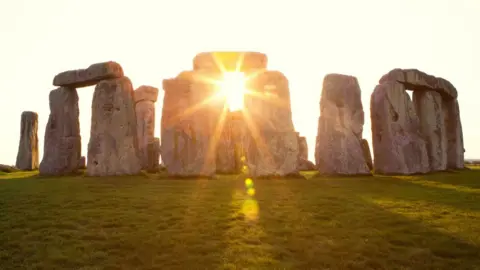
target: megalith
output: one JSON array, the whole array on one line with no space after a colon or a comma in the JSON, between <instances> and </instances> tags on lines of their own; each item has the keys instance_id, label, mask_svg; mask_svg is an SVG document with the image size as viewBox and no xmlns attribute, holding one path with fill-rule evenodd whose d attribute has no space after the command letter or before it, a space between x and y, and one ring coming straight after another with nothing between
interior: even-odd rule
<instances>
[{"instance_id":1,"label":"megalith","mask_svg":"<svg viewBox=\"0 0 480 270\"><path fill-rule=\"evenodd\" d=\"M367 140L366 139L362 139L361 141L364 157L366 161L368 167L370 171L374 170L372 157L369 144Z\"/></svg>"},{"instance_id":2,"label":"megalith","mask_svg":"<svg viewBox=\"0 0 480 270\"><path fill-rule=\"evenodd\" d=\"M130 79L126 77L100 81L95 88L92 103L92 110L90 140L88 146L87 169L87 175L92 176L100 176L131 175L139 173L141 169L141 165L138 153L137 128L135 109L134 92Z\"/></svg>"},{"instance_id":3,"label":"megalith","mask_svg":"<svg viewBox=\"0 0 480 270\"><path fill-rule=\"evenodd\" d=\"M148 152L148 147L149 143L153 143L154 138L155 120L155 103L158 97L158 88L150 86L143 85L136 89L134 93L135 107L137 122L137 135L138 143L139 155L141 162L142 168L144 169L150 164ZM155 162L153 159L151 162Z\"/></svg>"},{"instance_id":4,"label":"megalith","mask_svg":"<svg viewBox=\"0 0 480 270\"><path fill-rule=\"evenodd\" d=\"M320 115L318 123L318 127L315 150L315 160L317 169L321 174L330 175L367 175L371 174L364 156L363 149L361 141L362 137L364 121L364 113L361 98L361 92L360 87L356 78L352 76L337 74L327 74L324 79L320 105Z\"/></svg>"},{"instance_id":5,"label":"megalith","mask_svg":"<svg viewBox=\"0 0 480 270\"><path fill-rule=\"evenodd\" d=\"M96 63L91 65L85 69L71 70L62 72L56 75L53 80L53 86L63 86L72 88L76 88L96 85L100 81L109 79L120 78L124 76L123 69L120 64L111 61L107 62Z\"/></svg>"},{"instance_id":6,"label":"megalith","mask_svg":"<svg viewBox=\"0 0 480 270\"><path fill-rule=\"evenodd\" d=\"M245 95L244 109L248 131L248 136L245 143L246 161L249 174L255 177L282 176L292 175L298 173L297 163L299 148L297 135L293 125L290 98L289 84L287 79L280 71L264 71L257 74L247 82L247 88L256 94Z\"/></svg>"},{"instance_id":7,"label":"megalith","mask_svg":"<svg viewBox=\"0 0 480 270\"><path fill-rule=\"evenodd\" d=\"M218 128L219 121L224 109L224 101L220 99L214 99L217 90L213 84L202 79L206 77L213 78L220 75L213 73L196 71L194 75L187 73L172 79L164 80L163 85L165 93L162 111L161 130L161 154L162 160L169 174L173 176L190 177L198 176L209 177L214 176L216 169L216 149L220 132Z\"/></svg>"},{"instance_id":8,"label":"megalith","mask_svg":"<svg viewBox=\"0 0 480 270\"><path fill-rule=\"evenodd\" d=\"M315 170L315 165L309 160L308 159L308 146L306 138L307 137L301 136L297 133L298 144L299 148L297 166L298 166L298 170L303 171Z\"/></svg>"},{"instance_id":9,"label":"megalith","mask_svg":"<svg viewBox=\"0 0 480 270\"><path fill-rule=\"evenodd\" d=\"M218 73L225 71L232 72L232 71L245 72L249 72L253 70L261 70L267 68L267 57L265 54L258 52L246 52L224 51L218 51L214 52L204 52L196 55L193 60L194 71L206 71Z\"/></svg>"},{"instance_id":10,"label":"megalith","mask_svg":"<svg viewBox=\"0 0 480 270\"><path fill-rule=\"evenodd\" d=\"M225 119L219 123L221 125L221 134L218 140L216 159L216 167L217 173L240 173L242 169L244 153L243 142L245 139L245 125L242 111L228 111L226 114Z\"/></svg>"},{"instance_id":11,"label":"megalith","mask_svg":"<svg viewBox=\"0 0 480 270\"><path fill-rule=\"evenodd\" d=\"M376 86L371 96L371 108L372 137L374 157L374 164L375 172L381 174L407 174L425 173L430 170L429 165L426 144L420 126L420 121L415 111L414 106L407 93L404 85L394 81L389 81Z\"/></svg>"},{"instance_id":12,"label":"megalith","mask_svg":"<svg viewBox=\"0 0 480 270\"><path fill-rule=\"evenodd\" d=\"M68 174L77 171L79 160L81 156L81 142L79 120L78 96L76 88L66 87L60 87L50 92L49 97L50 114L48 120L45 130L43 159L40 164L39 169L40 175L59 175Z\"/></svg>"},{"instance_id":13,"label":"megalith","mask_svg":"<svg viewBox=\"0 0 480 270\"><path fill-rule=\"evenodd\" d=\"M148 143L147 148L147 163L145 168L147 172L155 173L158 172L160 164L159 165L160 147L160 143L159 138L153 138L153 140Z\"/></svg>"},{"instance_id":14,"label":"megalith","mask_svg":"<svg viewBox=\"0 0 480 270\"><path fill-rule=\"evenodd\" d=\"M407 121L409 134L414 134L417 145L421 145L422 139L426 149L426 162L421 154L421 160L422 164L421 168L413 169L404 164L404 170L396 169L388 173L394 173L405 174L434 171L441 171L447 169L459 169L464 168L464 154L463 135L458 103L457 99L458 93L455 87L448 81L442 78L429 75L416 69L394 69L380 78L380 89L395 88L413 91L413 108L411 108L410 99L406 97L408 112ZM400 152L393 152L385 148L375 137L381 136L382 129L378 129L374 132L374 125L383 126L372 119L372 133L374 137L373 144L376 170L380 172L385 170L386 162L391 155L398 156ZM411 160L414 153L408 153L413 149L406 147L402 147L398 149L405 158ZM383 101L379 99L386 96L379 92L374 100L372 93L372 103L379 104ZM383 160L378 159L376 155L383 156ZM425 162L429 170L423 168ZM403 91L398 90L399 95ZM397 136L403 136L402 132ZM416 150L416 152L424 150Z\"/></svg>"},{"instance_id":15,"label":"megalith","mask_svg":"<svg viewBox=\"0 0 480 270\"><path fill-rule=\"evenodd\" d=\"M38 169L39 164L38 141L38 113L29 111L24 111L21 115L21 121L20 138L18 151L16 161L16 167L21 170L34 170Z\"/></svg>"}]
</instances>

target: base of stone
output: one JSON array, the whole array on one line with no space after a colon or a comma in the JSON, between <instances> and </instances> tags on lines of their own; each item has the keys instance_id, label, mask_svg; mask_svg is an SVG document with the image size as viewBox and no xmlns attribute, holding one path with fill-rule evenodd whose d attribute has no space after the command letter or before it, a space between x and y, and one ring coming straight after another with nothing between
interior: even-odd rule
<instances>
[{"instance_id":1,"label":"base of stone","mask_svg":"<svg viewBox=\"0 0 480 270\"><path fill-rule=\"evenodd\" d=\"M272 175L254 176L250 176L247 178L258 179L289 179L287 178L294 179L305 179L307 178L298 172L295 173L291 173L284 175Z\"/></svg>"},{"instance_id":2,"label":"base of stone","mask_svg":"<svg viewBox=\"0 0 480 270\"><path fill-rule=\"evenodd\" d=\"M319 171L315 176L316 177L335 177L342 178L347 177L351 178L360 177L373 176L373 173L366 173L348 174L335 174L323 173Z\"/></svg>"}]
</instances>

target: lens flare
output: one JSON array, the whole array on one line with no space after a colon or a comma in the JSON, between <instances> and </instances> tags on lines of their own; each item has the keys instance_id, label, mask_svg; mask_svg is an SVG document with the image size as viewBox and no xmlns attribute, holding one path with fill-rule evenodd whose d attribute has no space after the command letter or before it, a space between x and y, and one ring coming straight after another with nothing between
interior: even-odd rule
<instances>
[{"instance_id":1,"label":"lens flare","mask_svg":"<svg viewBox=\"0 0 480 270\"><path fill-rule=\"evenodd\" d=\"M242 211L245 217L245 219L250 220L255 220L258 218L258 214L259 210L258 204L255 200L251 199L246 199L248 200L245 200L242 207Z\"/></svg>"},{"instance_id":2,"label":"lens flare","mask_svg":"<svg viewBox=\"0 0 480 270\"><path fill-rule=\"evenodd\" d=\"M243 109L244 104L244 95L246 91L245 86L245 78L243 72L225 72L223 75L223 79L219 83L221 93L226 99L228 105L231 111L235 111Z\"/></svg>"}]
</instances>

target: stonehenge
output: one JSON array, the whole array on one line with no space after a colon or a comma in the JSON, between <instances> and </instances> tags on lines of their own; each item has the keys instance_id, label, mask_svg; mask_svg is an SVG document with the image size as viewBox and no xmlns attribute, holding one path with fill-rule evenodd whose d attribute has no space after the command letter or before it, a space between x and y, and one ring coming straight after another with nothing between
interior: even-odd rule
<instances>
[{"instance_id":1,"label":"stonehenge","mask_svg":"<svg viewBox=\"0 0 480 270\"><path fill-rule=\"evenodd\" d=\"M193 57L193 69L180 72L177 76L162 80L164 93L160 123L160 138L155 137L156 114L155 108L160 90L153 86L141 85L134 91L132 82L124 73L121 65L112 61L93 64L84 69L64 71L54 76L53 83L57 88L49 92L50 112L45 130L43 158L39 164L38 149L38 113L28 111L22 112L20 136L16 167L21 170L39 170L40 175L66 175L85 168L87 176L113 176L138 174L142 169L154 174L160 170L160 159L169 176L190 177L212 177L216 174L232 174L245 173L251 177L287 176L298 175L300 171L315 170L324 175L352 175L391 174L404 175L464 169L464 144L457 89L448 81L414 69L394 69L382 76L370 97L370 110L373 154L368 143L363 136L364 114L359 83L356 77L340 74L328 74L324 77L320 101L320 112L314 149L315 164L308 160L307 139L295 130L292 118L289 81L282 72L268 69L266 55L259 52L202 52ZM77 88L96 86L93 95L90 134L86 156L82 156ZM240 82L247 91L243 95L243 109L232 108L227 96L230 89L223 89L222 81L226 72L242 73L246 79ZM406 92L413 91L412 99Z\"/></svg>"},{"instance_id":2,"label":"stonehenge","mask_svg":"<svg viewBox=\"0 0 480 270\"><path fill-rule=\"evenodd\" d=\"M464 165L463 135L457 98L458 93L454 86L445 79L435 77L414 69L395 69L382 76L371 97L371 106L372 136L375 172L383 174L408 174L425 173L450 169L462 169ZM413 91L413 102L406 92L407 89Z\"/></svg>"},{"instance_id":3,"label":"stonehenge","mask_svg":"<svg viewBox=\"0 0 480 270\"><path fill-rule=\"evenodd\" d=\"M364 113L361 98L361 91L356 77L338 74L329 74L324 77L320 106L321 111L318 123L318 129L315 150L315 158L317 169L321 174L330 175L367 175L371 174L367 161L364 154L364 149L362 145L362 138L364 119Z\"/></svg>"},{"instance_id":4,"label":"stonehenge","mask_svg":"<svg viewBox=\"0 0 480 270\"><path fill-rule=\"evenodd\" d=\"M38 169L39 164L38 141L38 113L29 111L24 111L21 115L21 120L20 139L18 151L16 161L16 168L23 170L34 170Z\"/></svg>"}]
</instances>

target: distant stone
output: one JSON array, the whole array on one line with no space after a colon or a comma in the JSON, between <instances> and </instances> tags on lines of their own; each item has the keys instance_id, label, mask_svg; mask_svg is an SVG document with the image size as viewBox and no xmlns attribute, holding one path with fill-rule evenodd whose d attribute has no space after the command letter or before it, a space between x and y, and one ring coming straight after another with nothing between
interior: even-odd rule
<instances>
[{"instance_id":1,"label":"distant stone","mask_svg":"<svg viewBox=\"0 0 480 270\"><path fill-rule=\"evenodd\" d=\"M316 165L319 172L326 175L367 175L371 174L365 159L361 142L364 120L364 113L361 98L361 92L360 87L356 78L352 76L337 74L329 74L324 77L320 106L321 111L319 120L315 151L315 155Z\"/></svg>"},{"instance_id":2,"label":"distant stone","mask_svg":"<svg viewBox=\"0 0 480 270\"><path fill-rule=\"evenodd\" d=\"M77 172L79 160L81 156L81 142L79 120L78 96L75 88L61 87L51 91L49 96L50 106L50 113L45 131L44 148L43 158L39 167L39 173L42 175L62 175Z\"/></svg>"},{"instance_id":3,"label":"distant stone","mask_svg":"<svg viewBox=\"0 0 480 270\"><path fill-rule=\"evenodd\" d=\"M308 147L306 137L302 136L298 136L299 150L299 158L302 159L308 159Z\"/></svg>"},{"instance_id":4,"label":"distant stone","mask_svg":"<svg viewBox=\"0 0 480 270\"><path fill-rule=\"evenodd\" d=\"M158 97L159 90L155 87L144 85L142 85L135 90L134 95L135 102L146 101L156 102Z\"/></svg>"},{"instance_id":5,"label":"distant stone","mask_svg":"<svg viewBox=\"0 0 480 270\"><path fill-rule=\"evenodd\" d=\"M366 139L362 139L361 142L362 147L365 160L368 167L371 172L374 169L373 164L372 156L371 153L368 141Z\"/></svg>"},{"instance_id":6,"label":"distant stone","mask_svg":"<svg viewBox=\"0 0 480 270\"><path fill-rule=\"evenodd\" d=\"M413 101L420 123L420 128L425 139L429 161L430 171L443 171L447 169L447 132L445 124L445 112L443 106L442 97L440 93L433 91L414 91L413 96Z\"/></svg>"},{"instance_id":7,"label":"distant stone","mask_svg":"<svg viewBox=\"0 0 480 270\"><path fill-rule=\"evenodd\" d=\"M81 156L81 158L79 160L78 168L81 169L86 169L86 161L85 156Z\"/></svg>"},{"instance_id":8,"label":"distant stone","mask_svg":"<svg viewBox=\"0 0 480 270\"><path fill-rule=\"evenodd\" d=\"M149 143L153 142L154 137L155 121L155 102L157 99L158 93L158 89L150 86L142 86L135 90L134 98L136 103L135 105L137 128L137 136L139 155L142 165L144 169L149 166L148 156L148 152L147 148Z\"/></svg>"},{"instance_id":9,"label":"distant stone","mask_svg":"<svg viewBox=\"0 0 480 270\"><path fill-rule=\"evenodd\" d=\"M153 141L149 142L147 146L147 166L144 168L148 171L146 172L155 173L159 171L159 157L160 153L159 151L160 147L159 142L159 138L154 138Z\"/></svg>"},{"instance_id":10,"label":"distant stone","mask_svg":"<svg viewBox=\"0 0 480 270\"><path fill-rule=\"evenodd\" d=\"M310 160L301 158L301 159L298 160L298 170L301 171L311 171L316 170L316 168L315 164L311 161Z\"/></svg>"},{"instance_id":11,"label":"distant stone","mask_svg":"<svg viewBox=\"0 0 480 270\"><path fill-rule=\"evenodd\" d=\"M11 173L19 171L19 169L14 166L7 165L3 164L0 164L0 172L9 173Z\"/></svg>"},{"instance_id":12,"label":"distant stone","mask_svg":"<svg viewBox=\"0 0 480 270\"><path fill-rule=\"evenodd\" d=\"M415 111L414 106L407 93L404 85L397 82L389 81L377 86L371 96L371 110L372 138L374 154L374 162L375 172L381 174L396 174L405 175L429 172L430 168L429 164L426 144L422 134L419 119Z\"/></svg>"},{"instance_id":13,"label":"distant stone","mask_svg":"<svg viewBox=\"0 0 480 270\"><path fill-rule=\"evenodd\" d=\"M123 70L120 64L112 61L108 61L110 62L105 62L93 64L86 69L82 69L65 71L60 73L55 76L53 81L53 85L58 86L63 86L75 88L90 86L92 86L98 83L103 80L118 78L120 78L124 76Z\"/></svg>"},{"instance_id":14,"label":"distant stone","mask_svg":"<svg viewBox=\"0 0 480 270\"><path fill-rule=\"evenodd\" d=\"M21 170L34 170L38 169L39 164L38 141L38 114L34 112L28 111L24 111L21 115L21 122L20 139L16 162L16 167Z\"/></svg>"},{"instance_id":15,"label":"distant stone","mask_svg":"<svg viewBox=\"0 0 480 270\"><path fill-rule=\"evenodd\" d=\"M403 84L407 89L415 91L435 91L439 93L448 99L449 98L455 99L458 95L456 88L448 81L442 78L429 75L423 72L416 69L393 69L382 77L379 82L381 84L388 82L398 82Z\"/></svg>"},{"instance_id":16,"label":"distant stone","mask_svg":"<svg viewBox=\"0 0 480 270\"><path fill-rule=\"evenodd\" d=\"M138 174L142 168L138 154L137 129L135 106L131 81L126 77L115 79L100 81L95 88L92 104L92 116L90 136L90 140L88 146L87 171L87 175L92 176L102 176L129 175Z\"/></svg>"},{"instance_id":17,"label":"distant stone","mask_svg":"<svg viewBox=\"0 0 480 270\"><path fill-rule=\"evenodd\" d=\"M235 52L221 51L219 52L204 52L196 55L193 61L194 70L199 70L208 71L219 72L223 69L229 72L237 71L246 72L251 70L262 69L267 69L267 57L265 54L258 52Z\"/></svg>"}]
</instances>

